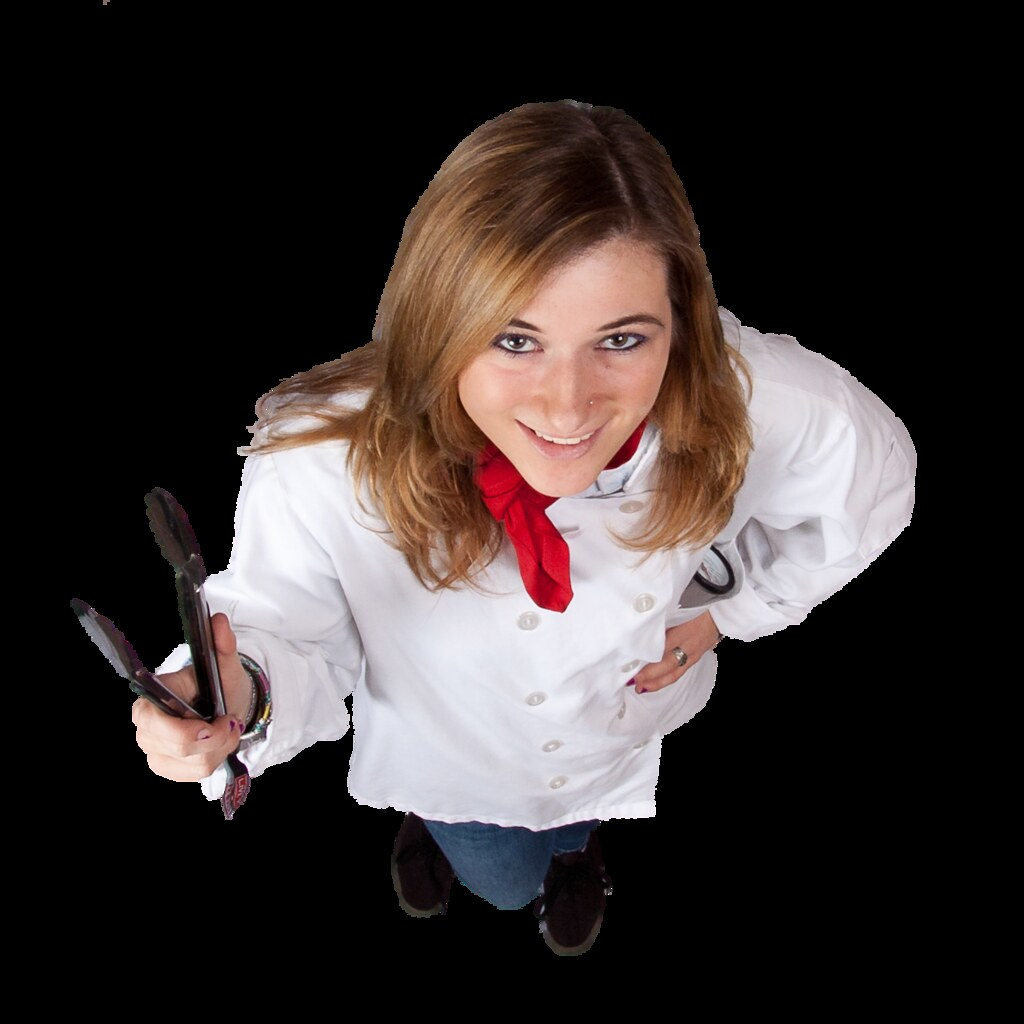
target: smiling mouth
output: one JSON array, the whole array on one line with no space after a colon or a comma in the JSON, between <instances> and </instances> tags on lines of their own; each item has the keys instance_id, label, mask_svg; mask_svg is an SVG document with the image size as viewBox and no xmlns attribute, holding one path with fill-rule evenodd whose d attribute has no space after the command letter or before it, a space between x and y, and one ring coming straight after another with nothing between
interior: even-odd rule
<instances>
[{"instance_id":1,"label":"smiling mouth","mask_svg":"<svg viewBox=\"0 0 1024 1024\"><path fill-rule=\"evenodd\" d=\"M569 437L559 437L555 435L546 435L517 420L517 424L524 433L532 448L547 460L561 461L583 459L601 442L605 424L587 433Z\"/></svg>"},{"instance_id":2,"label":"smiling mouth","mask_svg":"<svg viewBox=\"0 0 1024 1024\"><path fill-rule=\"evenodd\" d=\"M570 446L579 444L593 436L596 430L580 436L568 438L562 438L544 434L532 428L528 428L537 436L547 441L557 444Z\"/></svg>"}]
</instances>

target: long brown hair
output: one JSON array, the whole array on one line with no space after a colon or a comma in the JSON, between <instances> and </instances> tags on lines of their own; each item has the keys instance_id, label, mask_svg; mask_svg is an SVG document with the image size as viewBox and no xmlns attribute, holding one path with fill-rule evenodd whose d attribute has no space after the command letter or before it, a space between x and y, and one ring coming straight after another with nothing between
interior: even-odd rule
<instances>
[{"instance_id":1,"label":"long brown hair","mask_svg":"<svg viewBox=\"0 0 1024 1024\"><path fill-rule=\"evenodd\" d=\"M488 440L461 407L456 386L461 373L528 304L550 274L599 244L620 237L650 246L667 266L673 325L670 353L662 388L648 418L659 430L660 446L646 531L632 539L615 538L626 547L643 552L708 543L731 517L735 494L742 482L752 442L739 370L752 383L746 360L725 342L712 283L688 199L666 151L637 121L619 109L566 100L525 104L482 124L454 149L410 213L378 309L371 341L348 354L282 381L257 402L254 444L237 449L242 456L331 440L349 440L347 465L386 523L389 542L402 551L421 583L433 589L466 584L497 555L504 534L484 505L472 477L477 454Z\"/></svg>"}]
</instances>

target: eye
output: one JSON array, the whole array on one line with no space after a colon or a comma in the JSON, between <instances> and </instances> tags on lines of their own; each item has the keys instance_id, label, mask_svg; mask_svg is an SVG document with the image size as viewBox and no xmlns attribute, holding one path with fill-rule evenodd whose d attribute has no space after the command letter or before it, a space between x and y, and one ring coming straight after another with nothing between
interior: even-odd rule
<instances>
[{"instance_id":1,"label":"eye","mask_svg":"<svg viewBox=\"0 0 1024 1024\"><path fill-rule=\"evenodd\" d=\"M492 341L492 346L510 357L539 351L536 341L528 336L516 334L504 334ZM604 341L614 341L618 343L611 345L602 344L600 348L605 351L613 351L626 352L635 350L647 341L647 336L627 332L610 335Z\"/></svg>"},{"instance_id":2,"label":"eye","mask_svg":"<svg viewBox=\"0 0 1024 1024\"><path fill-rule=\"evenodd\" d=\"M533 339L526 336L513 334L505 334L498 337L493 343L494 347L508 355L514 356L531 351L527 346L536 344Z\"/></svg>"},{"instance_id":3,"label":"eye","mask_svg":"<svg viewBox=\"0 0 1024 1024\"><path fill-rule=\"evenodd\" d=\"M606 341L618 341L622 339L634 339L632 343L620 344L605 346L607 350L616 351L627 351L638 347L647 341L647 337L642 335L630 333L620 333L609 336Z\"/></svg>"}]
</instances>

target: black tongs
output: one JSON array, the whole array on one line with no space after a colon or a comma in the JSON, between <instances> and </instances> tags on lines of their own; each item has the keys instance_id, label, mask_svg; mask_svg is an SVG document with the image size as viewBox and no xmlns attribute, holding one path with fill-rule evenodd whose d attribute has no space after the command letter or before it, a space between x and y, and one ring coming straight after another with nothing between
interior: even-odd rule
<instances>
[{"instance_id":1,"label":"black tongs","mask_svg":"<svg viewBox=\"0 0 1024 1024\"><path fill-rule=\"evenodd\" d=\"M193 529L182 507L167 490L156 488L145 496L149 522L161 552L174 569L179 611L195 672L198 694L194 705L179 697L162 684L155 674L145 667L132 646L113 622L79 599L73 597L71 605L84 629L117 672L127 680L133 692L149 700L163 711L174 716L212 721L226 712L214 645L209 610L203 588L207 573ZM251 782L246 766L232 752L224 763L228 777L221 804L225 818L230 821L248 794Z\"/></svg>"}]
</instances>

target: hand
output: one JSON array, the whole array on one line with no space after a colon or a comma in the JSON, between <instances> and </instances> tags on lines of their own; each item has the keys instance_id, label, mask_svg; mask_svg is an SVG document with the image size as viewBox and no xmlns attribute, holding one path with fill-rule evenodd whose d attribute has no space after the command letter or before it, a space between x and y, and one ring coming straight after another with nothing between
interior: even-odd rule
<instances>
[{"instance_id":1,"label":"hand","mask_svg":"<svg viewBox=\"0 0 1024 1024\"><path fill-rule=\"evenodd\" d=\"M705 612L701 616L666 631L666 654L660 662L648 664L635 677L636 693L659 690L678 681L709 650L713 649L719 638L719 632L709 612ZM681 667L672 651L676 646L687 654L687 659Z\"/></svg>"},{"instance_id":2,"label":"hand","mask_svg":"<svg viewBox=\"0 0 1024 1024\"><path fill-rule=\"evenodd\" d=\"M177 718L162 711L147 699L139 698L132 704L132 720L137 729L136 743L146 753L149 767L155 774L173 781L198 781L209 776L239 745L251 696L251 682L238 656L236 639L225 613L216 613L210 619L227 714L210 722L195 718ZM192 704L198 692L194 667L190 665L175 672L161 674L156 677L177 694Z\"/></svg>"}]
</instances>

